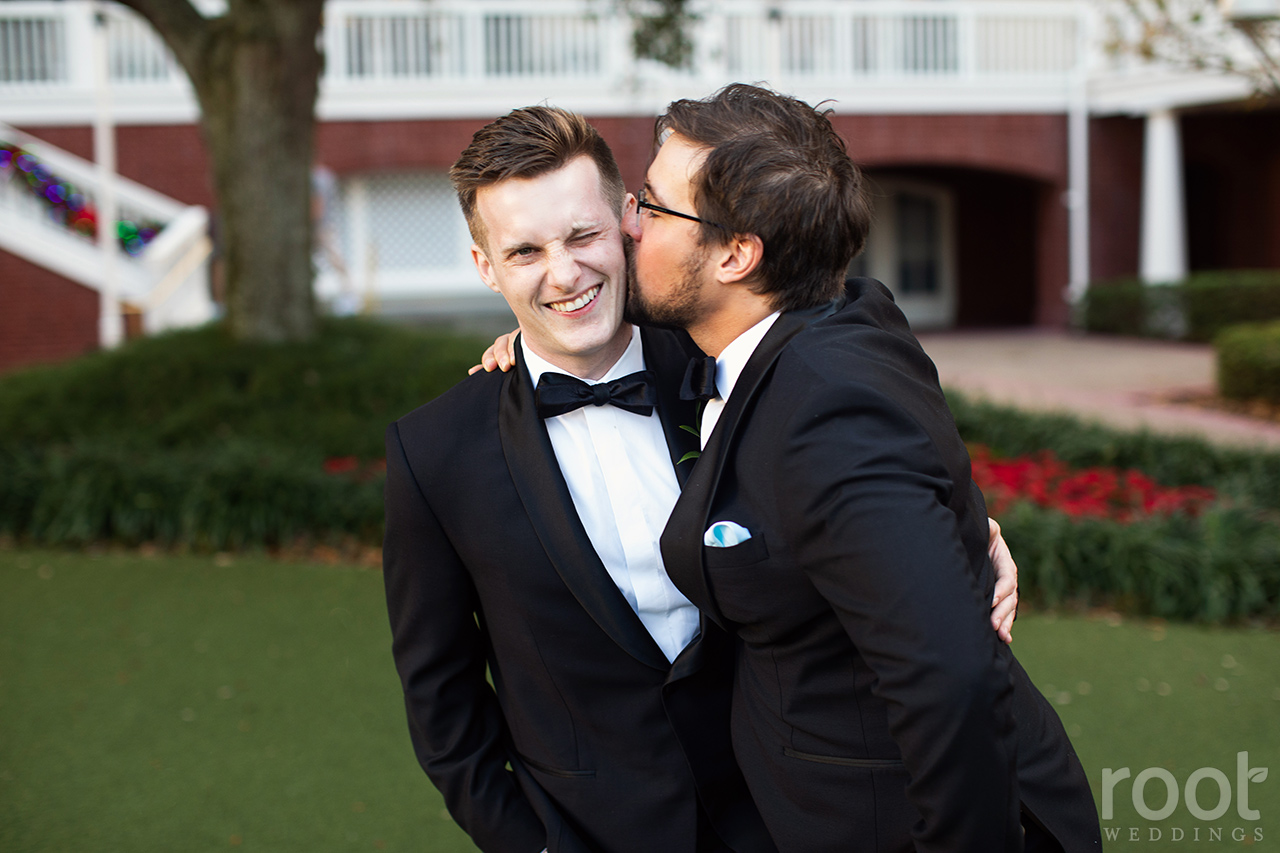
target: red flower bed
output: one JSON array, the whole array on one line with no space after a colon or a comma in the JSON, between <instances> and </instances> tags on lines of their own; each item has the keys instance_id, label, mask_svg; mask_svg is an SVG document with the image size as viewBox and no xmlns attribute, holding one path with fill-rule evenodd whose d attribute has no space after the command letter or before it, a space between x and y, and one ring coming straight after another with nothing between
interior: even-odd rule
<instances>
[{"instance_id":1,"label":"red flower bed","mask_svg":"<svg viewBox=\"0 0 1280 853\"><path fill-rule=\"evenodd\" d=\"M348 475L360 480L367 480L385 474L386 468L385 459L378 459L362 463L355 456L344 456L342 457L330 457L325 460L323 466L326 473L332 475Z\"/></svg>"},{"instance_id":2,"label":"red flower bed","mask_svg":"<svg viewBox=\"0 0 1280 853\"><path fill-rule=\"evenodd\" d=\"M996 516L1018 501L1029 501L1043 507L1059 510L1073 517L1107 518L1125 522L1142 515L1183 513L1194 515L1217 497L1213 490L1198 486L1169 487L1160 485L1139 471L1098 467L1071 469L1050 451L1009 459L995 459L985 446L970 447L973 477L985 496L991 513Z\"/></svg>"}]
</instances>

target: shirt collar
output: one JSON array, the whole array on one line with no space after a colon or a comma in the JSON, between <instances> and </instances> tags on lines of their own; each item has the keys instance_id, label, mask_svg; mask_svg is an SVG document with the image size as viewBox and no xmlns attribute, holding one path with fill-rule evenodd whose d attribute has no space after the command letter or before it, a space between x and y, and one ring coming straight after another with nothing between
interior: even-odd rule
<instances>
[{"instance_id":1,"label":"shirt collar","mask_svg":"<svg viewBox=\"0 0 1280 853\"><path fill-rule=\"evenodd\" d=\"M536 386L543 373L558 373L575 377L592 384L610 381L645 369L640 331L638 327L632 326L631 340L621 356L600 379L586 379L552 364L535 353L525 345L523 334L519 339L519 343L534 386Z\"/></svg>"},{"instance_id":2,"label":"shirt collar","mask_svg":"<svg viewBox=\"0 0 1280 853\"><path fill-rule=\"evenodd\" d=\"M775 311L741 334L725 347L717 359L716 386L721 398L727 401L748 361L763 338L780 315L780 311Z\"/></svg>"}]
</instances>

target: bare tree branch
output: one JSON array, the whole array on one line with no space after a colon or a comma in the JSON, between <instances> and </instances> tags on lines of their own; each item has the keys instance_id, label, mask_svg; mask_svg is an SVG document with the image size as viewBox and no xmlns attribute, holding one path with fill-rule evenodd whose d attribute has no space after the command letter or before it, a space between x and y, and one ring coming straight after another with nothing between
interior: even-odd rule
<instances>
[{"instance_id":1,"label":"bare tree branch","mask_svg":"<svg viewBox=\"0 0 1280 853\"><path fill-rule=\"evenodd\" d=\"M1214 0L1123 0L1112 5L1108 20L1112 31L1105 44L1112 55L1128 55L1147 61L1163 62L1178 68L1238 75L1248 79L1257 93L1266 96L1280 96L1280 23L1267 20L1230 20Z\"/></svg>"}]
</instances>

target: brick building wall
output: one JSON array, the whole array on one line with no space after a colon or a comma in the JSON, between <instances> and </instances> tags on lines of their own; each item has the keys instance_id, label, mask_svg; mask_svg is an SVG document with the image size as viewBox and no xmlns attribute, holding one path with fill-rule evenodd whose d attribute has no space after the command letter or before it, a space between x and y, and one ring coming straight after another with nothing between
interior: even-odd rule
<instances>
[{"instance_id":1,"label":"brick building wall","mask_svg":"<svg viewBox=\"0 0 1280 853\"><path fill-rule=\"evenodd\" d=\"M68 359L96 349L98 342L99 294L8 252L0 251L0 372L27 365Z\"/></svg>"},{"instance_id":2,"label":"brick building wall","mask_svg":"<svg viewBox=\"0 0 1280 853\"><path fill-rule=\"evenodd\" d=\"M854 159L871 170L930 170L957 193L959 225L958 258L960 321L967 325L998 325L1014 323L1065 324L1067 313L1062 295L1067 283L1067 217L1060 198L1066 189L1066 120L1062 115L1016 114L1008 115L908 115L834 116L835 127L847 138ZM422 169L446 170L486 119L322 122L316 132L316 159L338 175ZM184 202L213 207L213 192L200 131L195 125L118 127L118 159L121 174ZM640 185L652 153L653 116L592 118L613 149L629 189ZM90 127L32 127L28 132L83 157L92 157L92 132ZM1095 233L1107 233L1106 217L1095 216ZM84 333L96 335L96 323Z\"/></svg>"},{"instance_id":3,"label":"brick building wall","mask_svg":"<svg viewBox=\"0 0 1280 853\"><path fill-rule=\"evenodd\" d=\"M957 195L958 322L963 325L987 326L1026 323L1049 326L1065 326L1070 316L1065 294L1069 280L1068 219L1062 200L1067 188L1067 126L1063 115L1020 114L1012 115L889 115L833 117L833 123L848 141L853 158L870 169L886 169L933 176Z\"/></svg>"},{"instance_id":4,"label":"brick building wall","mask_svg":"<svg viewBox=\"0 0 1280 853\"><path fill-rule=\"evenodd\" d=\"M1090 123L1090 266L1092 280L1136 276L1139 270L1144 127L1144 119L1127 117L1094 118Z\"/></svg>"}]
</instances>

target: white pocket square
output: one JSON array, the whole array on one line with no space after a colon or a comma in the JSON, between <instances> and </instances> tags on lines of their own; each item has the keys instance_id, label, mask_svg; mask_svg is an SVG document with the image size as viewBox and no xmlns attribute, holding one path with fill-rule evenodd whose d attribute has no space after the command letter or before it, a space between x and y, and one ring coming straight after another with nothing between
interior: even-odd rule
<instances>
[{"instance_id":1,"label":"white pocket square","mask_svg":"<svg viewBox=\"0 0 1280 853\"><path fill-rule=\"evenodd\" d=\"M734 546L750 539L751 535L750 531L735 522L729 521L719 521L710 526L704 534L704 545L711 547L725 548Z\"/></svg>"}]
</instances>

